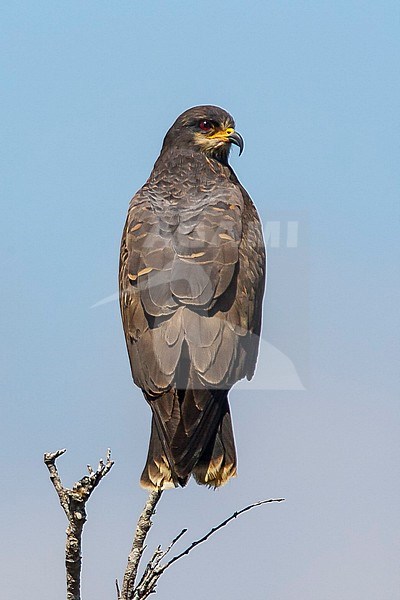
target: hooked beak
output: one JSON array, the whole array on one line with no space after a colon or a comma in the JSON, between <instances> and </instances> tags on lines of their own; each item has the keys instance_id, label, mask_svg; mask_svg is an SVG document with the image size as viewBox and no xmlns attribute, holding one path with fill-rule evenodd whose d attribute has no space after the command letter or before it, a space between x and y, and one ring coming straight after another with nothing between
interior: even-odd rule
<instances>
[{"instance_id":1,"label":"hooked beak","mask_svg":"<svg viewBox=\"0 0 400 600\"><path fill-rule=\"evenodd\" d=\"M240 150L239 153L239 157L242 153L244 148L244 141L242 137L238 132L234 131L234 132L228 135L228 140L232 143L238 146Z\"/></svg>"}]
</instances>

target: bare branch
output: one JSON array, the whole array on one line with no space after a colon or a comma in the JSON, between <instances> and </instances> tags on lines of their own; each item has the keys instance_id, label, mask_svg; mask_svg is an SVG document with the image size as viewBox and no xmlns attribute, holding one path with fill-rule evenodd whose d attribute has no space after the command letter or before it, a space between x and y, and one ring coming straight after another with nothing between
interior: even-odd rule
<instances>
[{"instance_id":1,"label":"bare branch","mask_svg":"<svg viewBox=\"0 0 400 600\"><path fill-rule=\"evenodd\" d=\"M66 449L62 449L52 453L44 453L44 461L49 471L51 481L59 497L61 505L64 510L67 517L69 520L69 507L67 495L63 486L60 479L56 465L56 460L62 455L66 452Z\"/></svg>"},{"instance_id":2,"label":"bare branch","mask_svg":"<svg viewBox=\"0 0 400 600\"><path fill-rule=\"evenodd\" d=\"M163 554L163 557L167 555L172 548L187 531L187 528L184 528L172 541L168 547Z\"/></svg>"},{"instance_id":3,"label":"bare branch","mask_svg":"<svg viewBox=\"0 0 400 600\"><path fill-rule=\"evenodd\" d=\"M162 567L162 571L164 571L175 562L184 556L188 554L194 548L198 545L204 542L212 535L225 526L231 521L236 518L240 515L258 506L269 503L280 502L284 501L286 499L281 498L277 499L270 499L257 502L247 506L244 508L234 513L228 518L226 519L217 526L212 528L208 533L198 540L195 541L188 547L182 552L174 557L167 563Z\"/></svg>"},{"instance_id":4,"label":"bare branch","mask_svg":"<svg viewBox=\"0 0 400 600\"><path fill-rule=\"evenodd\" d=\"M276 502L282 502L284 498L264 500L249 505L233 514L208 532L166 563L162 564L164 558L188 530L184 529L176 536L164 551L159 545L152 555L145 568L139 583L135 585L141 560L146 547L145 543L152 524L152 520L156 507L162 496L162 490L158 489L150 493L137 523L135 533L124 576L121 590L117 579L115 583L118 600L144 600L154 593L159 579L165 570L184 556L189 554L193 549L240 515L260 505ZM108 449L106 463L100 460L96 472L88 465L88 474L80 480L70 489L63 486L56 465L56 460L67 451L63 449L53 453L44 454L44 461L49 471L51 480L59 497L60 503L68 519L67 537L65 555L67 579L67 600L81 600L80 587L81 561L81 543L83 527L87 519L85 506L93 491L113 466L110 449Z\"/></svg>"},{"instance_id":5,"label":"bare branch","mask_svg":"<svg viewBox=\"0 0 400 600\"><path fill-rule=\"evenodd\" d=\"M130 594L126 596L122 595L118 600L144 600L154 593L159 579L166 569L181 558L186 555L194 548L198 545L204 542L212 535L228 524L229 522L253 508L264 504L276 502L283 502L283 498L260 501L252 504L236 512L218 525L214 527L201 538L195 541L182 552L177 555L164 565L160 564L162 560L187 530L183 529L174 539L165 551L162 551L160 546L155 550L145 569L139 584L135 587L133 582ZM136 574L139 565L139 561L136 567ZM140 517L143 517L144 511Z\"/></svg>"},{"instance_id":6,"label":"bare branch","mask_svg":"<svg viewBox=\"0 0 400 600\"><path fill-rule=\"evenodd\" d=\"M145 548L145 541L152 524L151 518L155 511L156 506L160 499L162 494L162 490L158 489L150 493L137 523L135 534L133 541L131 550L128 557L128 561L123 580L122 592L118 600L133 600L135 597L135 582L140 561Z\"/></svg>"},{"instance_id":7,"label":"bare branch","mask_svg":"<svg viewBox=\"0 0 400 600\"><path fill-rule=\"evenodd\" d=\"M117 596L117 600L120 600L121 596L121 595L118 579L115 580L115 581Z\"/></svg>"},{"instance_id":8,"label":"bare branch","mask_svg":"<svg viewBox=\"0 0 400 600\"><path fill-rule=\"evenodd\" d=\"M82 478L70 489L63 486L56 465L56 460L65 453L67 449L63 449L56 452L44 454L44 461L50 473L50 478L57 493L61 504L69 523L66 533L67 537L65 552L65 556L67 587L67 600L81 600L80 585L80 580L82 559L81 552L82 531L87 518L85 506L93 491L110 470L114 463L111 459L111 452L108 448L106 463L100 462L96 471L88 467L89 475Z\"/></svg>"}]
</instances>

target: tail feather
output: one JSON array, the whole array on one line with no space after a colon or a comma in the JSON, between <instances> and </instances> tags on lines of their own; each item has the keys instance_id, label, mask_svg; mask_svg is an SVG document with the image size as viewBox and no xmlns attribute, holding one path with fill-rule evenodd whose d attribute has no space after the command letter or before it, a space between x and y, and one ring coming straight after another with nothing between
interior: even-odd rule
<instances>
[{"instance_id":1,"label":"tail feather","mask_svg":"<svg viewBox=\"0 0 400 600\"><path fill-rule=\"evenodd\" d=\"M184 486L192 473L199 484L217 487L224 484L236 474L236 456L234 440L226 390L197 389L171 390L156 399L147 398L153 411L152 428L147 461L141 479L141 486L152 489L157 488L165 489L179 485Z\"/></svg>"},{"instance_id":2,"label":"tail feather","mask_svg":"<svg viewBox=\"0 0 400 600\"><path fill-rule=\"evenodd\" d=\"M140 482L141 486L147 489L156 489L154 488L165 489L175 487L180 483L177 476L172 470L156 427L153 416L151 427L151 432L147 460L141 476Z\"/></svg>"},{"instance_id":3,"label":"tail feather","mask_svg":"<svg viewBox=\"0 0 400 600\"><path fill-rule=\"evenodd\" d=\"M236 454L234 438L231 419L228 402L226 402L226 411L222 416L215 437L211 439L207 447L200 457L193 470L193 476L198 484L205 485L216 488L226 484L230 478L235 477L237 473L236 462Z\"/></svg>"},{"instance_id":4,"label":"tail feather","mask_svg":"<svg viewBox=\"0 0 400 600\"><path fill-rule=\"evenodd\" d=\"M181 419L171 443L171 448L175 469L180 476L184 477L190 475L195 465L212 437L214 437L221 417L221 411L219 393L204 389L184 390L183 397L183 401L181 405ZM191 413L191 418L188 418L188 413Z\"/></svg>"}]
</instances>

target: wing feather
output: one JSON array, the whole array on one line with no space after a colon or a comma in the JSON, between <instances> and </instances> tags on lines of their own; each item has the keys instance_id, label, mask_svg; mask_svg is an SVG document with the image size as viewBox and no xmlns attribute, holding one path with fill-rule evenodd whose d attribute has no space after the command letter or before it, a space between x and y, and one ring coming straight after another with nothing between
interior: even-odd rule
<instances>
[{"instance_id":1,"label":"wing feather","mask_svg":"<svg viewBox=\"0 0 400 600\"><path fill-rule=\"evenodd\" d=\"M145 185L132 200L121 246L121 307L133 377L143 390L154 396L173 386L182 352L183 344L187 346L192 380L203 386L226 389L245 376L251 378L255 367L261 323L261 305L264 283L265 260L261 228L254 205L245 191L232 175L230 186L226 181L211 194L209 189L203 199L177 194L174 200L158 199L156 193Z\"/></svg>"}]
</instances>

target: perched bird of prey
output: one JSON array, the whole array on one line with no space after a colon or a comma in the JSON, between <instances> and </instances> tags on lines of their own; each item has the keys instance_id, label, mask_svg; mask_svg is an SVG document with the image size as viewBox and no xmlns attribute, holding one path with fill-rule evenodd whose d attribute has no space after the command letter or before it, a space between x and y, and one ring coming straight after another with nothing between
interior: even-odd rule
<instances>
[{"instance_id":1,"label":"perched bird of prey","mask_svg":"<svg viewBox=\"0 0 400 600\"><path fill-rule=\"evenodd\" d=\"M140 387L152 411L152 425L147 461L141 477L141 486L150 489L184 486L192 473L197 483L215 487L221 486L236 474L236 454L228 398L228 390L240 379L253 377L258 351L265 277L265 253L260 222L253 202L227 162L232 143L243 149L243 138L235 131L233 118L223 109L213 106L197 106L181 114L166 134L160 154L147 181L131 200L122 240L120 260L120 300L123 324L134 383Z\"/></svg>"}]
</instances>

